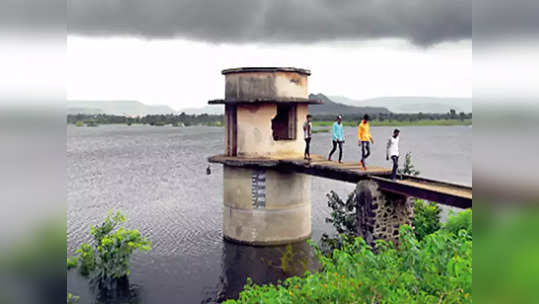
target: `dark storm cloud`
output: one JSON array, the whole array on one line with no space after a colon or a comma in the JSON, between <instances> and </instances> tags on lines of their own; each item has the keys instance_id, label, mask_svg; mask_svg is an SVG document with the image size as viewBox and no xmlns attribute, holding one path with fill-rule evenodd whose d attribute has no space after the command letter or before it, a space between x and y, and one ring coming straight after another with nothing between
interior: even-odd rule
<instances>
[{"instance_id":1,"label":"dark storm cloud","mask_svg":"<svg viewBox=\"0 0 539 304\"><path fill-rule=\"evenodd\" d=\"M403 38L423 47L440 42L470 39L472 34L472 16L470 0L329 0L322 1L304 0L161 0L68 0L68 29L70 33L85 35L106 36L131 35L153 38L181 37L212 42L308 42L347 39Z\"/></svg>"}]
</instances>

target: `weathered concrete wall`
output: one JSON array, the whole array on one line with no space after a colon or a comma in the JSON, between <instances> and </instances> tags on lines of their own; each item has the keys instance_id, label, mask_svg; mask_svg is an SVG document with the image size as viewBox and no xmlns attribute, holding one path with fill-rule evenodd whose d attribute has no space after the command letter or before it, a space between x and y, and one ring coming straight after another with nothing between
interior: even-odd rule
<instances>
[{"instance_id":1,"label":"weathered concrete wall","mask_svg":"<svg viewBox=\"0 0 539 304\"><path fill-rule=\"evenodd\" d=\"M405 196L380 191L376 182L368 180L358 182L356 188L357 212L359 228L359 233L369 245L374 246L374 240L381 239L397 242L399 237L399 230L401 225L407 224L412 226L412 220L414 213L413 199Z\"/></svg>"},{"instance_id":2,"label":"weathered concrete wall","mask_svg":"<svg viewBox=\"0 0 539 304\"><path fill-rule=\"evenodd\" d=\"M298 104L296 114L296 140L274 140L271 126L271 122L277 113L277 105L273 104L255 104L251 105L238 105L237 112L238 155L249 156L288 157L302 157L305 147L303 130L302 126L308 111L308 106L305 104Z\"/></svg>"},{"instance_id":3,"label":"weathered concrete wall","mask_svg":"<svg viewBox=\"0 0 539 304\"><path fill-rule=\"evenodd\" d=\"M225 84L225 99L232 101L235 100L239 101L258 100L283 100L308 99L308 86L307 75L294 72L243 72L241 73L232 73L226 75Z\"/></svg>"},{"instance_id":4,"label":"weathered concrete wall","mask_svg":"<svg viewBox=\"0 0 539 304\"><path fill-rule=\"evenodd\" d=\"M311 177L306 175L291 173L282 173L271 170L264 170L265 176L265 206L256 205L253 201L253 174L256 169L231 167L224 165L224 197L223 230L224 236L229 239L250 244L261 245L281 244L288 243L308 238L311 233Z\"/></svg>"}]
</instances>

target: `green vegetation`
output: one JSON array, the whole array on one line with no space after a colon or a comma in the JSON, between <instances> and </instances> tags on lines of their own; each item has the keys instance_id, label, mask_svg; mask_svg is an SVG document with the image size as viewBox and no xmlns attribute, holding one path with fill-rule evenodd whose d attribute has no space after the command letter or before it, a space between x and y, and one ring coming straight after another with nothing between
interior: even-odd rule
<instances>
[{"instance_id":1,"label":"green vegetation","mask_svg":"<svg viewBox=\"0 0 539 304\"><path fill-rule=\"evenodd\" d=\"M238 303L472 303L472 238L464 229L457 235L444 230L440 230L428 236L422 241L417 240L411 227L403 225L400 230L400 243L397 248L390 242L376 241L376 253L360 238L356 238L344 245L342 249L336 249L328 258L315 248L323 269L316 273L307 273L302 277L292 277L277 285L253 285L249 280L238 300L229 300L224 303Z\"/></svg>"},{"instance_id":2,"label":"green vegetation","mask_svg":"<svg viewBox=\"0 0 539 304\"><path fill-rule=\"evenodd\" d=\"M447 222L443 225L443 229L449 232L456 234L461 230L466 230L471 237L472 233L472 210L468 209L457 214L452 213Z\"/></svg>"},{"instance_id":3,"label":"green vegetation","mask_svg":"<svg viewBox=\"0 0 539 304\"><path fill-rule=\"evenodd\" d=\"M219 127L224 126L224 115L211 115L207 114L193 115L182 113L177 115L173 114L149 115L137 117L129 117L116 115L100 114L69 114L66 121L70 124L77 124L78 121L86 123L91 122L97 124L147 124L153 126L159 126L170 125L177 126L181 125L186 126L198 125L215 126ZM412 114L383 113L371 115L371 126L439 126L472 125L472 114L450 112L445 114L426 114L422 113ZM333 124L335 117L334 115L314 115L313 127L327 127ZM346 126L356 127L362 118L361 114L345 115L343 123ZM313 133L328 132L329 130L323 129L321 130L313 130Z\"/></svg>"},{"instance_id":4,"label":"green vegetation","mask_svg":"<svg viewBox=\"0 0 539 304\"><path fill-rule=\"evenodd\" d=\"M280 258L280 265L279 267L283 273L288 274L301 274L309 269L308 264L307 258L304 253L300 251L294 250L294 246L288 244L285 249Z\"/></svg>"},{"instance_id":5,"label":"green vegetation","mask_svg":"<svg viewBox=\"0 0 539 304\"><path fill-rule=\"evenodd\" d=\"M329 256L335 249L340 249L347 243L353 241L353 238L358 235L359 228L358 226L355 201L356 199L355 191L351 192L348 196L346 201L344 201L333 191L327 194L328 206L332 211L329 218L326 218L325 221L332 224L338 234L331 236L326 233L322 234L320 245L321 252Z\"/></svg>"},{"instance_id":6,"label":"green vegetation","mask_svg":"<svg viewBox=\"0 0 539 304\"><path fill-rule=\"evenodd\" d=\"M17 235L0 249L0 267L2 275L10 284L5 284L0 293L0 303L51 302L65 302L66 278L64 261L57 258L66 255L66 221L64 216L54 217L46 216L47 218L39 219L35 218L34 227L17 231ZM29 299L26 295L31 295Z\"/></svg>"},{"instance_id":7,"label":"green vegetation","mask_svg":"<svg viewBox=\"0 0 539 304\"><path fill-rule=\"evenodd\" d=\"M419 241L423 240L427 235L431 234L440 229L441 225L440 220L440 214L441 210L437 204L433 202L426 203L422 200L416 200L414 204L414 215L413 224L416 236ZM459 231L453 231L455 234Z\"/></svg>"},{"instance_id":8,"label":"green vegetation","mask_svg":"<svg viewBox=\"0 0 539 304\"><path fill-rule=\"evenodd\" d=\"M327 194L328 202L328 206L332 211L329 218L326 218L326 222L332 224L338 234L332 237L324 233L321 240L321 248L323 253L330 253L335 249L341 248L346 242L350 240L350 236L356 236L359 230L356 211L355 192L349 194L345 202L333 191ZM422 240L428 235L437 231L441 228L440 217L441 209L436 203L432 202L427 203L417 198L414 203L414 217L412 222L417 240ZM471 232L471 210L466 210L454 216L447 222L448 230L456 235L461 228Z\"/></svg>"},{"instance_id":9,"label":"green vegetation","mask_svg":"<svg viewBox=\"0 0 539 304\"><path fill-rule=\"evenodd\" d=\"M437 119L433 120L427 119L423 119L421 120L411 120L413 121L405 120L401 121L395 120L383 120L385 121L374 120L370 122L370 125L374 127L379 126L447 126L468 125L472 125L472 120L470 119L461 120L455 119ZM330 120L326 120L322 121L313 121L313 126L330 126L335 122ZM357 127L358 123L359 122L347 120L343 122L344 126L351 127Z\"/></svg>"},{"instance_id":10,"label":"green vegetation","mask_svg":"<svg viewBox=\"0 0 539 304\"><path fill-rule=\"evenodd\" d=\"M87 127L96 127L100 124L97 121L93 120L86 120L85 122Z\"/></svg>"},{"instance_id":11,"label":"green vegetation","mask_svg":"<svg viewBox=\"0 0 539 304\"><path fill-rule=\"evenodd\" d=\"M121 226L127 220L119 211L114 215L110 212L102 224L91 227L90 232L93 238L93 244L83 243L76 252L78 255L67 258L67 269L78 268L81 274L90 278L97 283L100 288L112 288L119 279L124 279L130 274L129 265L129 261L130 257L135 250L147 251L151 249L151 243L146 238L142 237L138 230L128 230Z\"/></svg>"},{"instance_id":12,"label":"green vegetation","mask_svg":"<svg viewBox=\"0 0 539 304\"><path fill-rule=\"evenodd\" d=\"M85 124L81 121L76 121L75 124L77 127L83 127L84 125Z\"/></svg>"},{"instance_id":13,"label":"green vegetation","mask_svg":"<svg viewBox=\"0 0 539 304\"><path fill-rule=\"evenodd\" d=\"M321 265L321 270L315 273L307 272L302 277L292 277L275 285L255 285L249 280L237 300L229 300L224 303L410 303L472 303L472 211L468 210L452 216L446 224L440 224L439 207L434 203L427 203L416 199L415 206L414 229L406 225L401 226L398 246L382 240L377 240L374 251L361 237L357 237L357 225L355 205L355 192L351 193L345 202L333 191L328 194L328 205L332 210L330 217L326 219L336 230L338 235L330 238L326 233L322 238L320 248L312 243Z\"/></svg>"},{"instance_id":14,"label":"green vegetation","mask_svg":"<svg viewBox=\"0 0 539 304\"><path fill-rule=\"evenodd\" d=\"M369 115L371 119L371 126L433 126L472 125L472 113L466 113L462 112L457 114L455 110L451 110L450 112L441 114L437 113L382 113L375 114L371 112ZM328 126L332 125L337 114L333 115L315 115L313 118L313 126ZM342 113L343 115L343 121L345 126L351 126L356 127L363 118L363 113L352 114Z\"/></svg>"},{"instance_id":15,"label":"green vegetation","mask_svg":"<svg viewBox=\"0 0 539 304\"><path fill-rule=\"evenodd\" d=\"M67 123L72 124L77 124L77 122L82 121L86 122L91 121L97 124L124 124L128 125L137 124L147 124L153 126L163 126L167 125L178 126L204 125L209 126L223 126L224 115L210 115L206 114L196 115L191 115L182 113L178 115L173 114L159 115L149 115L138 117L130 117L114 115L100 114L69 114L67 117Z\"/></svg>"}]
</instances>

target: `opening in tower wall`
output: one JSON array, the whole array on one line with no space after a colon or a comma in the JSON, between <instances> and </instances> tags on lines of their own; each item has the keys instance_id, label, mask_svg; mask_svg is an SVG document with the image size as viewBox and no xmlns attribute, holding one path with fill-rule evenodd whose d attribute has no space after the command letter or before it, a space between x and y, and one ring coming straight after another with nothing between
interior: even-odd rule
<instances>
[{"instance_id":1,"label":"opening in tower wall","mask_svg":"<svg viewBox=\"0 0 539 304\"><path fill-rule=\"evenodd\" d=\"M277 112L276 116L272 120L273 140L296 140L296 121L297 123L296 114L296 105L291 105L287 104L285 105L277 105Z\"/></svg>"}]
</instances>

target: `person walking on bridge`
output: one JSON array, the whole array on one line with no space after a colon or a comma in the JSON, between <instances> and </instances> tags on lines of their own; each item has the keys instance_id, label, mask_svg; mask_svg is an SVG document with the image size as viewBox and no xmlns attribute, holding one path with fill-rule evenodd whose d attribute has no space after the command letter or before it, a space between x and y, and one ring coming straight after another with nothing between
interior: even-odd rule
<instances>
[{"instance_id":1,"label":"person walking on bridge","mask_svg":"<svg viewBox=\"0 0 539 304\"><path fill-rule=\"evenodd\" d=\"M391 158L393 162L393 166L392 170L391 179L394 180L396 179L397 169L398 169L399 147L399 138L400 130L396 129L393 131L393 135L388 141L386 149L386 160L390 160L388 159Z\"/></svg>"},{"instance_id":2,"label":"person walking on bridge","mask_svg":"<svg viewBox=\"0 0 539 304\"><path fill-rule=\"evenodd\" d=\"M360 164L363 168L363 170L366 170L366 165L365 161L370 155L370 143L374 144L374 140L370 133L370 129L369 120L370 119L369 115L365 114L362 121L358 124L358 144L361 148L362 152L362 158Z\"/></svg>"},{"instance_id":3,"label":"person walking on bridge","mask_svg":"<svg viewBox=\"0 0 539 304\"><path fill-rule=\"evenodd\" d=\"M310 153L310 143L312 135L312 124L311 119L312 121L312 115L309 114L306 116L306 120L303 125L304 137L306 144L304 155L304 159L307 160L311 160Z\"/></svg>"},{"instance_id":4,"label":"person walking on bridge","mask_svg":"<svg viewBox=\"0 0 539 304\"><path fill-rule=\"evenodd\" d=\"M329 154L328 159L330 162L332 156L336 149L336 148L338 144L339 150L339 163L342 163L342 146L344 143L344 136L343 131L342 116L338 115L336 120L333 125L332 130L332 145L333 143L332 149Z\"/></svg>"}]
</instances>

